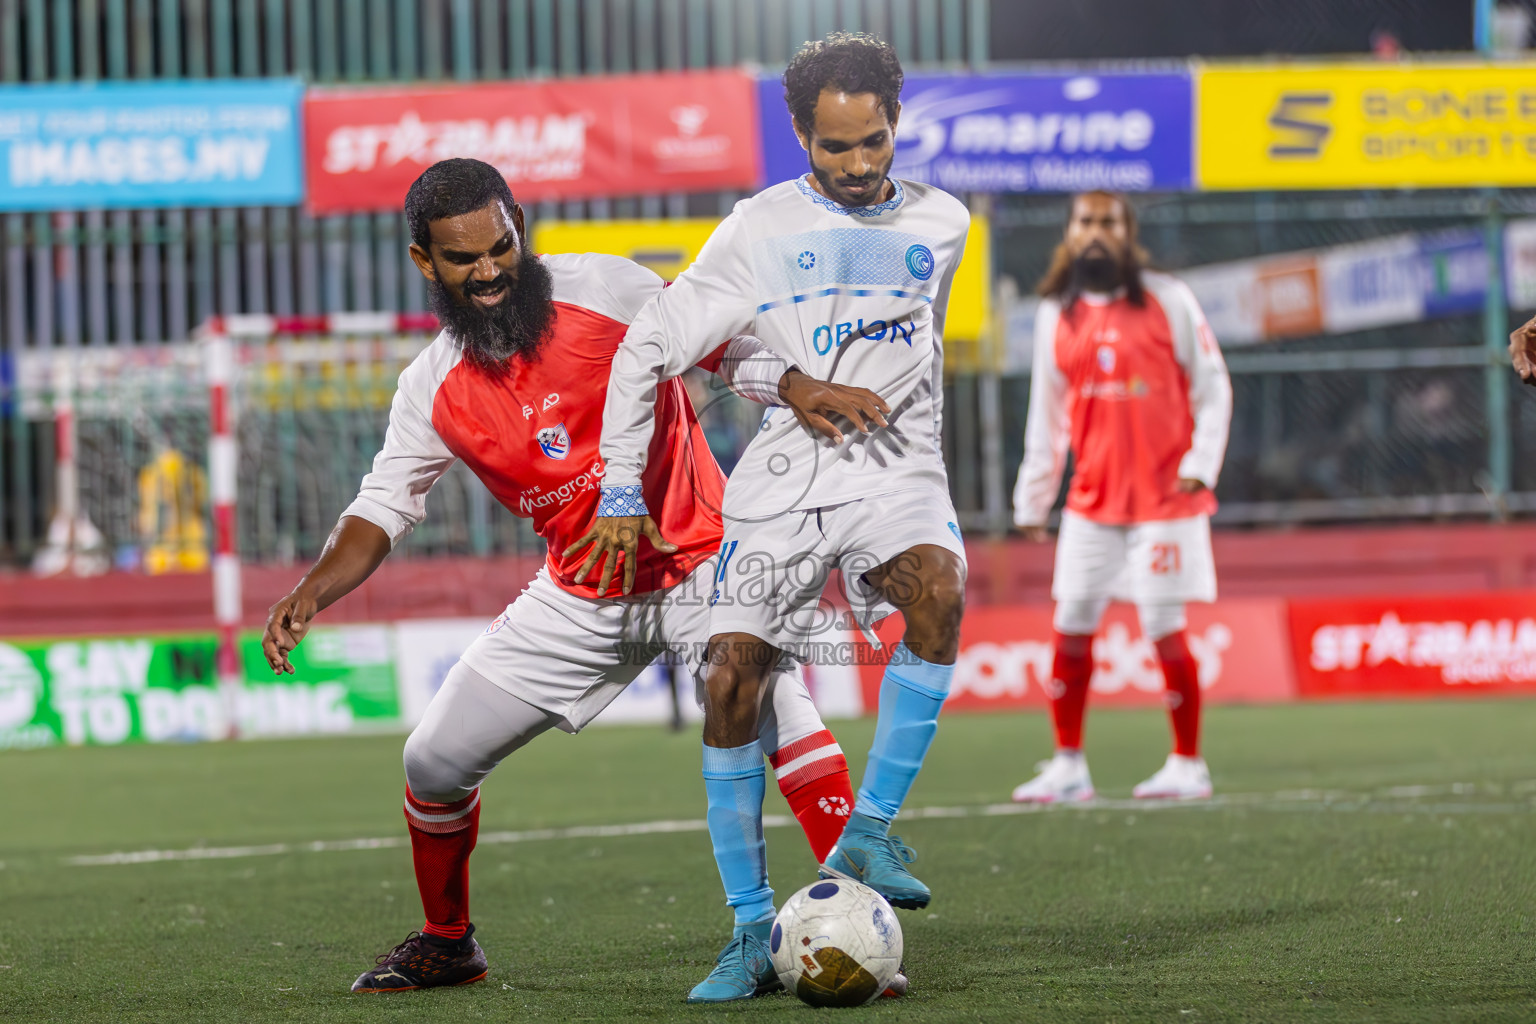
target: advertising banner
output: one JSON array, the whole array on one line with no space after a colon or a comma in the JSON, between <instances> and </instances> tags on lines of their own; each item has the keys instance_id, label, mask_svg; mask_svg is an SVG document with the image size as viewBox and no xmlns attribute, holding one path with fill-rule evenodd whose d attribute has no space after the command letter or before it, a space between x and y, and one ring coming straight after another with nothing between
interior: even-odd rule
<instances>
[{"instance_id":1,"label":"advertising banner","mask_svg":"<svg viewBox=\"0 0 1536 1024\"><path fill-rule=\"evenodd\" d=\"M1053 653L1051 605L1015 606L983 606L968 610L961 625L961 648L946 709L970 711L1046 709ZM1206 700L1219 703L1284 702L1295 698L1295 684L1291 671L1283 601L1263 599L1236 599L1211 605L1190 604L1188 638ZM1095 671L1091 684L1093 703L1117 706L1162 706L1164 683L1153 646L1141 633L1132 607L1117 604L1111 607L1094 642ZM888 650L901 636L900 618L893 615L878 631L887 652L873 652L862 640L858 660L866 708L875 708Z\"/></svg>"},{"instance_id":2,"label":"advertising banner","mask_svg":"<svg viewBox=\"0 0 1536 1024\"><path fill-rule=\"evenodd\" d=\"M305 99L305 136L310 208L316 213L400 209L410 184L432 163L450 157L474 157L495 165L506 177L519 202L752 187L758 178L758 137L752 79L742 72L728 70L447 86L310 90Z\"/></svg>"},{"instance_id":3,"label":"advertising banner","mask_svg":"<svg viewBox=\"0 0 1536 1024\"><path fill-rule=\"evenodd\" d=\"M542 253L599 252L626 257L651 269L669 282L689 266L720 221L702 218L673 220L541 221L535 225L532 238L535 251ZM990 325L992 312L991 265L991 227L986 217L973 216L964 254L951 287L949 310L944 333L945 341L976 341Z\"/></svg>"},{"instance_id":4,"label":"advertising banner","mask_svg":"<svg viewBox=\"0 0 1536 1024\"><path fill-rule=\"evenodd\" d=\"M1133 191L1187 189L1191 183L1192 86L1188 72L1154 74L1052 75L909 75L905 78L893 175L929 183L953 192L1068 192L1093 188ZM765 178L771 185L807 171L807 158L794 133L779 78L759 82Z\"/></svg>"},{"instance_id":5,"label":"advertising banner","mask_svg":"<svg viewBox=\"0 0 1536 1024\"><path fill-rule=\"evenodd\" d=\"M1486 298L1490 263L1482 231L1472 228L1458 228L1434 233L1391 235L1360 243L1197 267L1179 272L1200 302L1219 341L1228 347L1282 338L1345 332L1481 312ZM1517 309L1536 305L1536 221L1518 220L1507 225L1504 241L1510 304Z\"/></svg>"},{"instance_id":6,"label":"advertising banner","mask_svg":"<svg viewBox=\"0 0 1536 1024\"><path fill-rule=\"evenodd\" d=\"M1299 694L1304 697L1435 696L1460 696L1491 692L1536 692L1536 590L1438 596L1291 601L1289 615Z\"/></svg>"},{"instance_id":7,"label":"advertising banner","mask_svg":"<svg viewBox=\"0 0 1536 1024\"><path fill-rule=\"evenodd\" d=\"M216 637L212 634L0 642L0 749L70 744L115 745L132 741L164 742L220 739L228 734L232 710L241 737L350 732L360 728L395 726L401 716L387 625L317 627L291 657L296 674L274 677L261 652L259 635L249 633L239 642L246 683L228 697L218 689L215 676Z\"/></svg>"},{"instance_id":8,"label":"advertising banner","mask_svg":"<svg viewBox=\"0 0 1536 1024\"><path fill-rule=\"evenodd\" d=\"M1504 259L1508 305L1513 309L1520 310L1536 309L1536 219L1526 219L1511 220L1506 226L1504 240Z\"/></svg>"},{"instance_id":9,"label":"advertising banner","mask_svg":"<svg viewBox=\"0 0 1536 1024\"><path fill-rule=\"evenodd\" d=\"M485 620L465 618L400 621L394 626L401 698L401 725L407 728L415 726L461 654L488 626ZM670 689L676 685L683 721L692 722L703 720L692 678L661 663L652 663L591 724L670 723L674 711ZM857 674L851 666L807 666L806 682L820 714L826 719L858 718L865 710Z\"/></svg>"},{"instance_id":10,"label":"advertising banner","mask_svg":"<svg viewBox=\"0 0 1536 1024\"><path fill-rule=\"evenodd\" d=\"M534 226L532 240L535 251L548 254L596 252L622 256L649 268L664 280L671 281L691 264L719 223L719 218L559 221L540 220Z\"/></svg>"},{"instance_id":11,"label":"advertising banner","mask_svg":"<svg viewBox=\"0 0 1536 1024\"><path fill-rule=\"evenodd\" d=\"M1421 246L1413 235L1396 235L1388 237L1319 251L1316 256L1323 298L1322 305L1323 329L1330 333L1342 333L1393 323L1410 322L1423 318L1425 310L1424 290L1420 268Z\"/></svg>"},{"instance_id":12,"label":"advertising banner","mask_svg":"<svg viewBox=\"0 0 1536 1024\"><path fill-rule=\"evenodd\" d=\"M170 206L292 205L302 200L298 113L302 84L296 80L215 81L0 86L0 210L56 210Z\"/></svg>"},{"instance_id":13,"label":"advertising banner","mask_svg":"<svg viewBox=\"0 0 1536 1024\"><path fill-rule=\"evenodd\" d=\"M1280 67L1208 67L1197 72L1197 182L1206 189L1518 186L1536 184L1536 65L1374 63L1297 64Z\"/></svg>"}]
</instances>

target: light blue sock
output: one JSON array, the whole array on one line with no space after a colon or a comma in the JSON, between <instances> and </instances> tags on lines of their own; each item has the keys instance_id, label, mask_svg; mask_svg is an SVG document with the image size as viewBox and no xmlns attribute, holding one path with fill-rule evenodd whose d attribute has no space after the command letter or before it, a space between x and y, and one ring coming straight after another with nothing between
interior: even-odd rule
<instances>
[{"instance_id":1,"label":"light blue sock","mask_svg":"<svg viewBox=\"0 0 1536 1024\"><path fill-rule=\"evenodd\" d=\"M955 666L939 665L920 660L902 643L896 647L881 684L876 733L854 809L860 814L889 823L896 817L914 782L935 735L938 715L948 694Z\"/></svg>"},{"instance_id":2,"label":"light blue sock","mask_svg":"<svg viewBox=\"0 0 1536 1024\"><path fill-rule=\"evenodd\" d=\"M733 908L737 927L774 918L773 892L768 883L762 813L766 782L762 747L756 740L736 748L703 747L703 774L708 802L707 823L717 864L727 896L727 904Z\"/></svg>"}]
</instances>

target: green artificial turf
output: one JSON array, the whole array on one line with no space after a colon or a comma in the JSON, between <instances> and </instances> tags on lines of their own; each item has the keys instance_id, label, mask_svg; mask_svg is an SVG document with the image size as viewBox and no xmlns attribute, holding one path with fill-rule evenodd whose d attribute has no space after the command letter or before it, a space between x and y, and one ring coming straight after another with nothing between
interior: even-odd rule
<instances>
[{"instance_id":1,"label":"green artificial turf","mask_svg":"<svg viewBox=\"0 0 1536 1024\"><path fill-rule=\"evenodd\" d=\"M825 1019L826 1014L908 1021L1515 1021L1536 1019L1536 700L1460 703L1338 704L1211 710L1206 751L1218 786L1218 802L1157 809L1130 804L1129 788L1161 763L1167 729L1157 713L1096 711L1089 720L1088 753L1103 803L1093 808L987 815L1050 749L1043 716L949 716L908 806L966 809L965 816L915 818L896 829L921 852L916 871L936 892L929 910L902 913L912 994L862 1010L816 1011L783 994L725 1008L686 1007L682 995L707 972L730 927L705 834L694 832L483 842L473 861L474 917L491 965L488 981L468 988L365 998L347 993L354 976L421 922L407 847L313 851L305 843L403 835L398 737L0 753L0 1021L416 1021ZM504 765L484 788L482 834L703 817L697 734L617 726L542 738ZM276 845L287 852L174 862L75 866L67 858L121 851ZM782 897L813 879L814 864L796 827L769 829L771 871ZM833 723L859 775L873 722ZM768 814L786 811L771 786Z\"/></svg>"}]
</instances>

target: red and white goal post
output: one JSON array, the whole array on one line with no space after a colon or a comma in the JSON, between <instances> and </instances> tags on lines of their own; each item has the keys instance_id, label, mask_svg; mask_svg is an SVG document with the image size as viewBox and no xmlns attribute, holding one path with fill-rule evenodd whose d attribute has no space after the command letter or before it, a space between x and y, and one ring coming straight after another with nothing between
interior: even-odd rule
<instances>
[{"instance_id":1,"label":"red and white goal post","mask_svg":"<svg viewBox=\"0 0 1536 1024\"><path fill-rule=\"evenodd\" d=\"M194 339L203 349L203 364L208 395L210 423L208 458L209 488L214 540L212 560L213 608L219 635L217 662L218 681L227 701L232 737L237 723L234 700L243 682L236 639L242 620L242 583L237 531L239 449L236 429L239 415L238 378L239 368L254 357L252 351L258 343L278 342L308 336L349 338L391 336L437 331L439 322L432 314L340 313L305 316L236 315L211 318L195 332Z\"/></svg>"}]
</instances>

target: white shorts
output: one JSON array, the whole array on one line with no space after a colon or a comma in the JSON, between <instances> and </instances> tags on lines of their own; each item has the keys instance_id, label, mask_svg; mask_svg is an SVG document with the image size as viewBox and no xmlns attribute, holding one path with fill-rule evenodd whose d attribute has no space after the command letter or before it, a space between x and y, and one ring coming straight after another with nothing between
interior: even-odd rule
<instances>
[{"instance_id":1,"label":"white shorts","mask_svg":"<svg viewBox=\"0 0 1536 1024\"><path fill-rule=\"evenodd\" d=\"M1056 601L1128 600L1139 604L1209 602L1216 600L1217 589L1208 515L1155 521L1123 526L1101 524L1068 511L1063 513L1056 548L1052 595Z\"/></svg>"},{"instance_id":2,"label":"white shorts","mask_svg":"<svg viewBox=\"0 0 1536 1024\"><path fill-rule=\"evenodd\" d=\"M849 626L857 626L873 639L872 625L897 610L863 579L864 573L919 545L936 545L956 553L964 564L965 550L948 493L926 484L818 509L788 511L762 521L727 521L722 542L720 570L712 596L711 632L716 635L737 632L758 636L800 661L821 661L818 646L844 642ZM822 596L832 569L839 569L853 622Z\"/></svg>"},{"instance_id":3,"label":"white shorts","mask_svg":"<svg viewBox=\"0 0 1536 1024\"><path fill-rule=\"evenodd\" d=\"M511 695L556 717L558 727L573 734L594 719L647 665L669 650L681 657L695 679L697 701L703 701L703 672L711 629L707 600L717 572L714 555L695 568L686 580L669 589L618 599L594 599L574 595L556 586L543 567L523 592L463 653L461 661ZM824 728L797 665L784 661L772 675L763 705L768 716L759 732L766 751Z\"/></svg>"}]
</instances>

